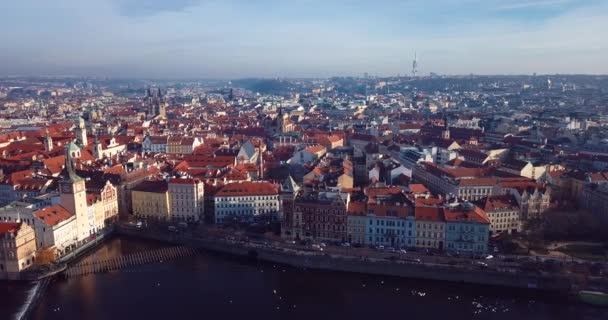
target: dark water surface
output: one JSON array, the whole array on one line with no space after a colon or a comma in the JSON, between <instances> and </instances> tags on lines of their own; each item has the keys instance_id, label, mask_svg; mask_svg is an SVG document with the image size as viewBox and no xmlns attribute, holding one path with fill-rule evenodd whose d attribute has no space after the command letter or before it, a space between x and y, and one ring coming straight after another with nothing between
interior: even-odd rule
<instances>
[{"instance_id":1,"label":"dark water surface","mask_svg":"<svg viewBox=\"0 0 608 320\"><path fill-rule=\"evenodd\" d=\"M115 272L53 281L31 317L37 320L92 319L106 320L141 319L151 320L212 319L333 319L368 320L388 317L407 319L536 319L608 319L608 310L586 306L564 298L530 291L374 276L297 269L242 259L203 253L197 256L152 265L140 266ZM113 238L85 260L105 259L134 252L158 248L161 244L130 239ZM2 286L0 297L8 296L9 302L23 298L25 290L15 290L23 293L14 297Z\"/></svg>"}]
</instances>

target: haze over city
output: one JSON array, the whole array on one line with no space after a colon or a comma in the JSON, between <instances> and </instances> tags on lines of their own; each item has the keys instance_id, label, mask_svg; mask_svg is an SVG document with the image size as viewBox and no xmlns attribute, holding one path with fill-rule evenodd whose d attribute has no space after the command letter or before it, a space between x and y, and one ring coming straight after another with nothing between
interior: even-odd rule
<instances>
[{"instance_id":1,"label":"haze over city","mask_svg":"<svg viewBox=\"0 0 608 320\"><path fill-rule=\"evenodd\" d=\"M251 318L270 320L377 319L607 320L608 288L608 0L2 0L0 8L0 320L246 319Z\"/></svg>"},{"instance_id":2,"label":"haze over city","mask_svg":"<svg viewBox=\"0 0 608 320\"><path fill-rule=\"evenodd\" d=\"M367 1L356 0L330 1L314 0L280 1L276 0L246 1L183 0L167 1L102 0L96 1L61 0L55 1L21 0L0 3L0 27L3 43L0 55L0 75L69 75L114 77L189 78L285 77L321 77L368 74L384 76L409 73L415 51L418 55L420 73L459 74L533 74L576 73L599 74L608 73L608 43L604 33L608 28L608 5L607 1L539 0L484 0L397 1L393 0Z\"/></svg>"}]
</instances>

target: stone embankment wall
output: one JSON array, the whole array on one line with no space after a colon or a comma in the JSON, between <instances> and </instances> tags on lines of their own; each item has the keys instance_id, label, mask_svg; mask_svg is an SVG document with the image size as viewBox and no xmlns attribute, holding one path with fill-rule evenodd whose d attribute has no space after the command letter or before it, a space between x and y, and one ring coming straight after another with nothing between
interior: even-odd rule
<instances>
[{"instance_id":1,"label":"stone embankment wall","mask_svg":"<svg viewBox=\"0 0 608 320\"><path fill-rule=\"evenodd\" d=\"M446 266L422 264L400 261L377 260L373 259L363 260L356 258L309 253L258 246L247 246L239 243L227 241L184 237L173 234L151 233L141 229L117 228L118 234L190 246L216 252L259 259L259 260L302 268L392 276L476 284L557 291L568 293L571 289L571 280L565 277L546 276L529 273L514 273L502 272L486 269L475 269Z\"/></svg>"}]
</instances>

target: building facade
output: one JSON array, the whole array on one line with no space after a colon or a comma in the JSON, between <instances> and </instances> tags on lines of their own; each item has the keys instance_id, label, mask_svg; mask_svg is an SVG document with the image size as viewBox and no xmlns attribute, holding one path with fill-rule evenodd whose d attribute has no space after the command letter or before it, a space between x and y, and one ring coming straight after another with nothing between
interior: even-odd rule
<instances>
[{"instance_id":1,"label":"building facade","mask_svg":"<svg viewBox=\"0 0 608 320\"><path fill-rule=\"evenodd\" d=\"M204 214L204 184L201 180L195 179L171 179L168 184L169 200L169 204L170 208L169 213L171 219L191 222L195 222L202 218Z\"/></svg>"},{"instance_id":2,"label":"building facade","mask_svg":"<svg viewBox=\"0 0 608 320\"><path fill-rule=\"evenodd\" d=\"M170 209L169 202L168 183L165 181L144 181L131 190L132 204L132 210L134 215L139 218L146 219L153 219L165 221L170 219Z\"/></svg>"},{"instance_id":3,"label":"building facade","mask_svg":"<svg viewBox=\"0 0 608 320\"><path fill-rule=\"evenodd\" d=\"M4 279L15 280L19 279L20 272L32 266L35 262L37 249L35 231L33 227L21 222L3 223L0 223L0 279Z\"/></svg>"},{"instance_id":4,"label":"building facade","mask_svg":"<svg viewBox=\"0 0 608 320\"><path fill-rule=\"evenodd\" d=\"M280 208L279 189L276 185L265 181L255 182L243 181L228 184L221 188L215 195L215 224L221 224L226 223L232 220L244 220L251 221L254 217L262 215L277 216Z\"/></svg>"}]
</instances>

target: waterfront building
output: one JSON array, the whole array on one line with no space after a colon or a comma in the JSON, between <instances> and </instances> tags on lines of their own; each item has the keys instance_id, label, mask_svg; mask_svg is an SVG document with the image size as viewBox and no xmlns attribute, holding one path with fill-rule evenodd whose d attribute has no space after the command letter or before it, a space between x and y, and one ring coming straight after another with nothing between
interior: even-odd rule
<instances>
[{"instance_id":1,"label":"waterfront building","mask_svg":"<svg viewBox=\"0 0 608 320\"><path fill-rule=\"evenodd\" d=\"M480 203L485 211L490 222L490 233L493 234L506 233L511 234L520 232L522 227L522 222L520 210L520 206L514 196L510 195L501 195L499 196L490 196L480 201Z\"/></svg>"},{"instance_id":2,"label":"waterfront building","mask_svg":"<svg viewBox=\"0 0 608 320\"><path fill-rule=\"evenodd\" d=\"M170 220L170 213L168 185L166 181L162 180L160 181L145 181L139 184L131 190L132 208L133 214L138 218L165 220Z\"/></svg>"},{"instance_id":3,"label":"waterfront building","mask_svg":"<svg viewBox=\"0 0 608 320\"><path fill-rule=\"evenodd\" d=\"M170 205L169 215L171 219L192 222L197 221L203 217L204 213L204 183L198 179L174 179L169 180L168 184L169 200L169 207Z\"/></svg>"},{"instance_id":4,"label":"waterfront building","mask_svg":"<svg viewBox=\"0 0 608 320\"><path fill-rule=\"evenodd\" d=\"M116 187L113 186L109 180L107 180L102 189L97 192L87 192L87 203L94 213L94 227L92 231L94 233L98 232L106 228L110 224L118 220L118 195Z\"/></svg>"},{"instance_id":5,"label":"waterfront building","mask_svg":"<svg viewBox=\"0 0 608 320\"><path fill-rule=\"evenodd\" d=\"M489 235L490 229L490 222L484 210L470 203L455 203L446 206L444 212L446 227L445 232L446 250L456 252L473 254L486 253L488 248Z\"/></svg>"},{"instance_id":6,"label":"waterfront building","mask_svg":"<svg viewBox=\"0 0 608 320\"><path fill-rule=\"evenodd\" d=\"M20 272L30 267L34 264L36 257L36 239L34 227L19 221L14 222L0 222L0 279L18 280Z\"/></svg>"},{"instance_id":7,"label":"waterfront building","mask_svg":"<svg viewBox=\"0 0 608 320\"><path fill-rule=\"evenodd\" d=\"M293 230L300 227L294 219L294 201L301 189L300 187L290 175L286 179L280 186L280 202L279 219L281 222L281 229L282 231L281 236L287 239L294 239L295 237Z\"/></svg>"},{"instance_id":8,"label":"waterfront building","mask_svg":"<svg viewBox=\"0 0 608 320\"><path fill-rule=\"evenodd\" d=\"M405 195L402 187L375 186L366 188L364 193L367 198L365 212L367 218L365 232L365 244L372 246L405 247L413 247L416 238L415 233L415 219L412 205Z\"/></svg>"},{"instance_id":9,"label":"waterfront building","mask_svg":"<svg viewBox=\"0 0 608 320\"><path fill-rule=\"evenodd\" d=\"M415 210L415 229L416 239L415 248L425 249L442 250L445 248L445 232L446 226L444 214L444 210L442 206L422 206L416 205Z\"/></svg>"},{"instance_id":10,"label":"waterfront building","mask_svg":"<svg viewBox=\"0 0 608 320\"><path fill-rule=\"evenodd\" d=\"M60 256L70 251L76 246L78 237L78 232L76 216L71 213L60 205L55 205L33 212L34 216L39 220L39 223L35 223L37 248L40 249L52 250L54 256Z\"/></svg>"},{"instance_id":11,"label":"waterfront building","mask_svg":"<svg viewBox=\"0 0 608 320\"><path fill-rule=\"evenodd\" d=\"M366 202L351 201L349 204L347 214L347 242L354 245L364 245L366 242L366 228L368 228L368 222L369 218L367 217L366 208Z\"/></svg>"},{"instance_id":12,"label":"waterfront building","mask_svg":"<svg viewBox=\"0 0 608 320\"><path fill-rule=\"evenodd\" d=\"M215 195L215 223L220 224L225 223L233 219L251 221L255 216L266 215L277 217L280 205L279 196L279 187L267 181L252 182L246 181L241 181L228 184L221 188Z\"/></svg>"},{"instance_id":13,"label":"waterfront building","mask_svg":"<svg viewBox=\"0 0 608 320\"><path fill-rule=\"evenodd\" d=\"M347 209L350 198L350 194L337 191L327 191L325 192L308 192L295 199L294 210L294 217L298 227L293 232L296 239L305 239L338 243L347 241Z\"/></svg>"}]
</instances>

